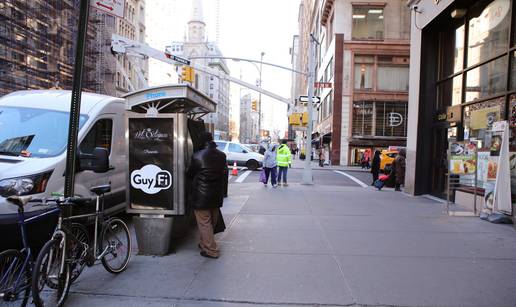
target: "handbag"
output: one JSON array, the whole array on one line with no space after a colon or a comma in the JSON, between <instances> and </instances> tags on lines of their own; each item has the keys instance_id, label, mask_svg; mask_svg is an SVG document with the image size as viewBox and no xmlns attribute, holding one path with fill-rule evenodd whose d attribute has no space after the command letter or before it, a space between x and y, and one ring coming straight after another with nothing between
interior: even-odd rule
<instances>
[{"instance_id":1,"label":"handbag","mask_svg":"<svg viewBox=\"0 0 516 307\"><path fill-rule=\"evenodd\" d=\"M219 212L218 217L216 223L213 228L213 233L216 234L225 231L226 227L221 210L219 208Z\"/></svg>"},{"instance_id":2,"label":"handbag","mask_svg":"<svg viewBox=\"0 0 516 307\"><path fill-rule=\"evenodd\" d=\"M262 170L260 174L259 181L260 182L265 184L266 182L267 184L267 180L266 175L264 170Z\"/></svg>"}]
</instances>

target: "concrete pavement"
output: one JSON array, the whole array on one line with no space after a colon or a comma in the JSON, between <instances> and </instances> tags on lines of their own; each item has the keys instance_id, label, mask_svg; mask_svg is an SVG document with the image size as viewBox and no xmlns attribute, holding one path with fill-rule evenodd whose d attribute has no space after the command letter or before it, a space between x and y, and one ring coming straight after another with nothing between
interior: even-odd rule
<instances>
[{"instance_id":1,"label":"concrete pavement","mask_svg":"<svg viewBox=\"0 0 516 307\"><path fill-rule=\"evenodd\" d=\"M224 214L228 228L224 234L217 235L221 250L221 258L213 260L200 257L196 244L197 233L194 231L178 245L174 254L164 257L134 256L127 271L119 275L108 274L99 264L87 269L72 287L68 303L72 306L88 306L102 304L108 306L337 306L516 306L516 231L510 226L489 224L476 218L447 216L443 214L444 205L424 198L414 197L390 191L379 191L354 185L323 185L303 186L292 181L288 188L265 188L257 182L230 184L230 197L225 203Z\"/></svg>"}]
</instances>

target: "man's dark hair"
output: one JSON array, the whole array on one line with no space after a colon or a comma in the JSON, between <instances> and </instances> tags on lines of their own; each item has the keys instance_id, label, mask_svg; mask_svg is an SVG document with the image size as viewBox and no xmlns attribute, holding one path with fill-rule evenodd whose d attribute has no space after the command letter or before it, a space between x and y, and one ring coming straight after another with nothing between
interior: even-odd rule
<instances>
[{"instance_id":1,"label":"man's dark hair","mask_svg":"<svg viewBox=\"0 0 516 307\"><path fill-rule=\"evenodd\" d=\"M280 142L283 144L287 144L287 139L284 139Z\"/></svg>"},{"instance_id":2,"label":"man's dark hair","mask_svg":"<svg viewBox=\"0 0 516 307\"><path fill-rule=\"evenodd\" d=\"M213 141L213 137L212 133L208 132L203 132L200 137L200 138L202 142L203 143L207 143Z\"/></svg>"}]
</instances>

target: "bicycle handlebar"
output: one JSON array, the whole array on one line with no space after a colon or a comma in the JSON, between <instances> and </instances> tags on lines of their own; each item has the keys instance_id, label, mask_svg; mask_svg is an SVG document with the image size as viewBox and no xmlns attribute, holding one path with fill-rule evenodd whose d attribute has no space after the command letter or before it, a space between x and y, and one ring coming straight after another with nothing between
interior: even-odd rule
<instances>
[{"instance_id":1,"label":"bicycle handlebar","mask_svg":"<svg viewBox=\"0 0 516 307\"><path fill-rule=\"evenodd\" d=\"M70 205L70 206L77 205L82 205L91 203L94 199L90 197L83 197L73 196L75 197L71 197L63 198L65 197L53 198L32 199L28 202L31 203L40 203L41 205L54 204L55 204L59 206L63 206Z\"/></svg>"}]
</instances>

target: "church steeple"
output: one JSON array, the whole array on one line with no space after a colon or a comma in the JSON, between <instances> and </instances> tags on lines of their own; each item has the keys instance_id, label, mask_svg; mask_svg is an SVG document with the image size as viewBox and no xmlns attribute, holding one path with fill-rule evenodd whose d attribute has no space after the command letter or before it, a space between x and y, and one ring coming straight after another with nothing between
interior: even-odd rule
<instances>
[{"instance_id":1,"label":"church steeple","mask_svg":"<svg viewBox=\"0 0 516 307\"><path fill-rule=\"evenodd\" d=\"M188 42L193 43L200 43L204 42L205 38L205 29L206 25L204 22L203 17L202 0L192 0L191 15L190 21L188 23Z\"/></svg>"}]
</instances>

